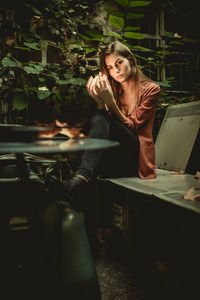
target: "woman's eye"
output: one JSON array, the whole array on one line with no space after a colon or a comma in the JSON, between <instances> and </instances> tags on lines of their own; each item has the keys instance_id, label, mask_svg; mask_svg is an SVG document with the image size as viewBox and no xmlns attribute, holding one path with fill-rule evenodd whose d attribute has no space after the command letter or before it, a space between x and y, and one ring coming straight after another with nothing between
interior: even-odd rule
<instances>
[{"instance_id":1,"label":"woman's eye","mask_svg":"<svg viewBox=\"0 0 200 300\"><path fill-rule=\"evenodd\" d=\"M121 64L122 62L123 61L118 61L118 64Z\"/></svg>"}]
</instances>

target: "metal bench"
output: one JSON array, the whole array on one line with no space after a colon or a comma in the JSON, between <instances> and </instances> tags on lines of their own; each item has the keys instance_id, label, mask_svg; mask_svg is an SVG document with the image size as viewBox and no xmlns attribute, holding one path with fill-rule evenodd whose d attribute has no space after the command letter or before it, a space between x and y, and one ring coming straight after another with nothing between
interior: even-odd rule
<instances>
[{"instance_id":1,"label":"metal bench","mask_svg":"<svg viewBox=\"0 0 200 300\"><path fill-rule=\"evenodd\" d=\"M200 179L195 179L195 174L200 168L200 101L168 106L155 143L156 151L157 178L141 180L140 178L111 178L98 181L98 193L100 204L100 227L111 229L112 240L112 248L118 251L125 251L135 257L136 261L143 270L142 276L146 278L149 299L197 299L195 293L200 297L197 287L200 267L200 247L198 242L200 223L200 202L182 199L184 194L193 187L196 194L200 194Z\"/></svg>"},{"instance_id":2,"label":"metal bench","mask_svg":"<svg viewBox=\"0 0 200 300\"><path fill-rule=\"evenodd\" d=\"M142 180L138 178L111 178L107 180L122 187L147 195L150 195L171 203L200 213L200 203L186 200L183 199L183 195L192 187L194 187L195 194L200 193L200 181L194 178L195 173L200 169L200 155L199 151L200 147L200 101L196 101L194 102L170 106L169 106L167 110L157 137L155 145L156 153L157 178L154 179Z\"/></svg>"}]
</instances>

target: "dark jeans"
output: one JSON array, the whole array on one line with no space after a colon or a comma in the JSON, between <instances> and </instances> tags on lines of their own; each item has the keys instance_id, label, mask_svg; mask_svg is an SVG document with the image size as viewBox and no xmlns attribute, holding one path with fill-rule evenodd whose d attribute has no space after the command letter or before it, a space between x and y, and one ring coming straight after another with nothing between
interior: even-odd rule
<instances>
[{"instance_id":1,"label":"dark jeans","mask_svg":"<svg viewBox=\"0 0 200 300\"><path fill-rule=\"evenodd\" d=\"M92 119L90 128L89 137L94 138L103 139L107 139L120 142L119 146L106 149L96 150L88 150L84 152L81 162L76 174L80 174L84 176L89 179L89 180L98 175L105 177L119 177L138 176L138 169L139 151L140 147L139 140L136 134L125 126L123 123L116 118L110 115L104 110L99 110Z\"/></svg>"}]
</instances>

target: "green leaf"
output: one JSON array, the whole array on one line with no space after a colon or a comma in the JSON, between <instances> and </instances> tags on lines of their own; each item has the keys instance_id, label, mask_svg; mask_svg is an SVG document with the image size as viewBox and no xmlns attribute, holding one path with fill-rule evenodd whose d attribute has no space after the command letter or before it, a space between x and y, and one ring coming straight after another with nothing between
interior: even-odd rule
<instances>
[{"instance_id":1,"label":"green leaf","mask_svg":"<svg viewBox=\"0 0 200 300\"><path fill-rule=\"evenodd\" d=\"M36 87L25 86L24 89L24 90L28 92L33 91L34 92L38 90L38 88Z\"/></svg>"},{"instance_id":2,"label":"green leaf","mask_svg":"<svg viewBox=\"0 0 200 300\"><path fill-rule=\"evenodd\" d=\"M25 2L25 6L31 8L34 12L35 14L40 15L41 15L41 13L38 9L33 6L29 4L26 4Z\"/></svg>"},{"instance_id":3,"label":"green leaf","mask_svg":"<svg viewBox=\"0 0 200 300\"><path fill-rule=\"evenodd\" d=\"M72 79L64 80L60 80L59 79L58 84L66 84L79 85L81 86L86 84L87 81L85 79L79 78L70 78Z\"/></svg>"},{"instance_id":4,"label":"green leaf","mask_svg":"<svg viewBox=\"0 0 200 300\"><path fill-rule=\"evenodd\" d=\"M116 33L111 31L111 32L108 33L109 36L113 36L121 40L123 39L120 34Z\"/></svg>"},{"instance_id":5,"label":"green leaf","mask_svg":"<svg viewBox=\"0 0 200 300\"><path fill-rule=\"evenodd\" d=\"M97 51L97 49L88 47L86 47L85 50L87 53L94 52L92 51Z\"/></svg>"},{"instance_id":6,"label":"green leaf","mask_svg":"<svg viewBox=\"0 0 200 300\"><path fill-rule=\"evenodd\" d=\"M114 10L107 9L105 10L109 13L108 14L115 16L121 17L124 18L125 14L123 12Z\"/></svg>"},{"instance_id":7,"label":"green leaf","mask_svg":"<svg viewBox=\"0 0 200 300\"><path fill-rule=\"evenodd\" d=\"M182 41L170 41L169 44L174 45L172 44L180 45L184 45L184 42Z\"/></svg>"},{"instance_id":8,"label":"green leaf","mask_svg":"<svg viewBox=\"0 0 200 300\"><path fill-rule=\"evenodd\" d=\"M138 59L145 60L143 61L147 61L149 60L145 57L139 55L135 53L135 57Z\"/></svg>"},{"instance_id":9,"label":"green leaf","mask_svg":"<svg viewBox=\"0 0 200 300\"><path fill-rule=\"evenodd\" d=\"M139 33L129 32L125 32L124 35L126 38L137 39L144 39L144 35L143 35Z\"/></svg>"},{"instance_id":10,"label":"green leaf","mask_svg":"<svg viewBox=\"0 0 200 300\"><path fill-rule=\"evenodd\" d=\"M126 7L128 6L129 2L128 0L115 0L115 2L116 2L121 5L121 6Z\"/></svg>"},{"instance_id":11,"label":"green leaf","mask_svg":"<svg viewBox=\"0 0 200 300\"><path fill-rule=\"evenodd\" d=\"M129 7L140 7L147 6L153 2L151 1L133 1L129 3Z\"/></svg>"},{"instance_id":12,"label":"green leaf","mask_svg":"<svg viewBox=\"0 0 200 300\"><path fill-rule=\"evenodd\" d=\"M45 99L51 95L49 94L51 94L49 90L38 90L37 93L38 98L41 100Z\"/></svg>"},{"instance_id":13,"label":"green leaf","mask_svg":"<svg viewBox=\"0 0 200 300\"><path fill-rule=\"evenodd\" d=\"M52 92L53 96L54 94L55 99L58 98L56 99L62 100L62 98L59 90L58 89L54 89Z\"/></svg>"},{"instance_id":14,"label":"green leaf","mask_svg":"<svg viewBox=\"0 0 200 300\"><path fill-rule=\"evenodd\" d=\"M46 74L46 76L52 78L57 82L59 79L59 78L58 74L52 71L51 72Z\"/></svg>"},{"instance_id":15,"label":"green leaf","mask_svg":"<svg viewBox=\"0 0 200 300\"><path fill-rule=\"evenodd\" d=\"M70 80L59 80L56 82L60 85L64 85L68 84L68 81Z\"/></svg>"},{"instance_id":16,"label":"green leaf","mask_svg":"<svg viewBox=\"0 0 200 300\"><path fill-rule=\"evenodd\" d=\"M65 79L71 79L73 76L74 72L70 70L68 71L66 71L64 75L63 75Z\"/></svg>"},{"instance_id":17,"label":"green leaf","mask_svg":"<svg viewBox=\"0 0 200 300\"><path fill-rule=\"evenodd\" d=\"M15 92L23 92L23 89L19 88L13 88L12 91Z\"/></svg>"},{"instance_id":18,"label":"green leaf","mask_svg":"<svg viewBox=\"0 0 200 300\"><path fill-rule=\"evenodd\" d=\"M167 81L161 81L163 82L158 82L158 84L162 87L171 87L171 84Z\"/></svg>"},{"instance_id":19,"label":"green leaf","mask_svg":"<svg viewBox=\"0 0 200 300\"><path fill-rule=\"evenodd\" d=\"M105 38L106 36L105 35L100 33L96 31L90 30L86 30L85 32L88 36L102 38L102 37Z\"/></svg>"},{"instance_id":20,"label":"green leaf","mask_svg":"<svg viewBox=\"0 0 200 300\"><path fill-rule=\"evenodd\" d=\"M25 98L23 94L18 94L14 96L13 101L13 107L18 110L22 110L28 107L28 103L26 101L25 103Z\"/></svg>"},{"instance_id":21,"label":"green leaf","mask_svg":"<svg viewBox=\"0 0 200 300\"><path fill-rule=\"evenodd\" d=\"M169 55L170 53L170 52L163 50L159 51L156 51L157 54L165 55Z\"/></svg>"},{"instance_id":22,"label":"green leaf","mask_svg":"<svg viewBox=\"0 0 200 300\"><path fill-rule=\"evenodd\" d=\"M101 42L105 40L103 39L107 36L101 35L99 33L99 36L95 35L97 36L93 35L95 36L89 36L83 35L79 33L77 34L80 36L84 39L88 41L93 41L91 40L96 41L101 41Z\"/></svg>"},{"instance_id":23,"label":"green leaf","mask_svg":"<svg viewBox=\"0 0 200 300\"><path fill-rule=\"evenodd\" d=\"M81 41L72 41L67 44L78 45L82 45L84 43Z\"/></svg>"},{"instance_id":24,"label":"green leaf","mask_svg":"<svg viewBox=\"0 0 200 300\"><path fill-rule=\"evenodd\" d=\"M20 67L22 66L21 62L20 62L17 60L13 58L8 57L4 57L2 60L2 62L3 66L8 67Z\"/></svg>"},{"instance_id":25,"label":"green leaf","mask_svg":"<svg viewBox=\"0 0 200 300\"><path fill-rule=\"evenodd\" d=\"M32 67L34 66L24 66L24 68L23 68L26 73L31 74L40 74L43 69L41 66L35 65L37 66Z\"/></svg>"},{"instance_id":26,"label":"green leaf","mask_svg":"<svg viewBox=\"0 0 200 300\"><path fill-rule=\"evenodd\" d=\"M80 36L85 40L90 41L91 39L91 37L86 36L82 34L78 33L79 37Z\"/></svg>"},{"instance_id":27,"label":"green leaf","mask_svg":"<svg viewBox=\"0 0 200 300\"><path fill-rule=\"evenodd\" d=\"M36 50L41 50L41 45L40 47L39 43L35 42L24 42L24 45L31 49Z\"/></svg>"},{"instance_id":28,"label":"green leaf","mask_svg":"<svg viewBox=\"0 0 200 300\"><path fill-rule=\"evenodd\" d=\"M23 47L14 46L15 49L23 50L28 51L30 52L31 50L29 48Z\"/></svg>"},{"instance_id":29,"label":"green leaf","mask_svg":"<svg viewBox=\"0 0 200 300\"><path fill-rule=\"evenodd\" d=\"M134 13L127 13L126 18L127 20L134 19L139 19L144 17L144 14Z\"/></svg>"},{"instance_id":30,"label":"green leaf","mask_svg":"<svg viewBox=\"0 0 200 300\"><path fill-rule=\"evenodd\" d=\"M138 26L126 26L124 29L124 31L131 31L140 30L140 27Z\"/></svg>"},{"instance_id":31,"label":"green leaf","mask_svg":"<svg viewBox=\"0 0 200 300\"><path fill-rule=\"evenodd\" d=\"M148 48L143 47L138 45L131 47L134 49L138 49L142 51L145 51L152 52L154 51Z\"/></svg>"},{"instance_id":32,"label":"green leaf","mask_svg":"<svg viewBox=\"0 0 200 300\"><path fill-rule=\"evenodd\" d=\"M124 19L120 17L109 15L109 22L115 27L119 29L123 29L125 22L124 24Z\"/></svg>"},{"instance_id":33,"label":"green leaf","mask_svg":"<svg viewBox=\"0 0 200 300\"><path fill-rule=\"evenodd\" d=\"M39 77L38 80L43 83L44 81L45 83L45 78L41 77Z\"/></svg>"}]
</instances>

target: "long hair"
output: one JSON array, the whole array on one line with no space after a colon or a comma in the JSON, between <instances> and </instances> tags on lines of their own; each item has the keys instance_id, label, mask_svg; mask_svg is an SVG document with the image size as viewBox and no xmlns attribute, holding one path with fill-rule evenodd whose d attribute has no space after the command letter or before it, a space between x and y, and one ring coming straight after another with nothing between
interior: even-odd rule
<instances>
[{"instance_id":1,"label":"long hair","mask_svg":"<svg viewBox=\"0 0 200 300\"><path fill-rule=\"evenodd\" d=\"M144 75L142 71L138 68L137 61L134 55L130 49L124 44L118 41L115 41L108 44L107 45L101 53L100 60L100 68L102 73L106 74L113 90L114 95L117 102L118 102L120 98L123 94L123 92L121 88L120 83L116 82L110 75L105 62L105 57L113 53L121 56L124 57L129 60L131 68L131 73L129 78L134 80L137 88L139 91L140 82L145 81L151 81L151 79Z\"/></svg>"}]
</instances>

